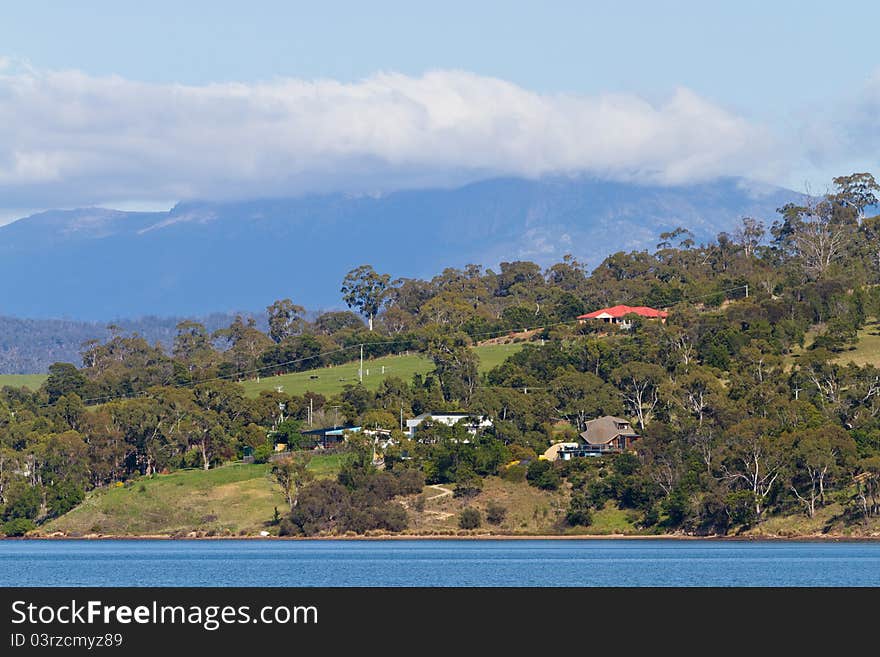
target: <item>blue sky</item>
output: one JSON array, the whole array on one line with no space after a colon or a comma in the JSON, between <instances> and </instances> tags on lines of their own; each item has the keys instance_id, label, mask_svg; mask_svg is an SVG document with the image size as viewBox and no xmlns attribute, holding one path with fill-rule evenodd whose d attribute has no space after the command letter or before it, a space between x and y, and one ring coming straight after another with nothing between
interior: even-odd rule
<instances>
[{"instance_id":1,"label":"blue sky","mask_svg":"<svg viewBox=\"0 0 880 657\"><path fill-rule=\"evenodd\" d=\"M187 197L347 189L355 191L447 182L498 173L526 175L583 170L594 175L681 182L719 175L742 175L789 186L822 186L832 174L876 167L880 62L875 43L880 7L874 3L783 2L489 2L149 2L30 2L5 5L0 28L0 114L12 135L0 149L0 190L7 198L0 215L40 206L97 203L146 207ZM341 107L335 123L359 126L348 132L318 118ZM236 162L224 168L216 164L224 155ZM229 134L244 124L239 142Z\"/></svg>"}]
</instances>

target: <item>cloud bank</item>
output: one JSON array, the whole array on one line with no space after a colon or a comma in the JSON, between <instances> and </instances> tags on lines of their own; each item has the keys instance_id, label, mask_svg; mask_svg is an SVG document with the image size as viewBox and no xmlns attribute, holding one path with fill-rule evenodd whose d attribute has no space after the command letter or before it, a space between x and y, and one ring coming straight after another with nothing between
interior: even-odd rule
<instances>
[{"instance_id":1,"label":"cloud bank","mask_svg":"<svg viewBox=\"0 0 880 657\"><path fill-rule=\"evenodd\" d=\"M0 59L0 190L6 207L53 207L138 200L221 199L327 191L363 192L461 181L495 175L587 174L603 178L672 184L710 179L722 175L751 175L769 163L773 140L768 131L682 87L658 104L629 94L576 95L535 93L502 80L459 71L435 71L416 78L387 72L350 84L329 80L280 79L246 84L230 83L195 86L144 83L117 77L94 77L78 71L44 71Z\"/></svg>"}]
</instances>

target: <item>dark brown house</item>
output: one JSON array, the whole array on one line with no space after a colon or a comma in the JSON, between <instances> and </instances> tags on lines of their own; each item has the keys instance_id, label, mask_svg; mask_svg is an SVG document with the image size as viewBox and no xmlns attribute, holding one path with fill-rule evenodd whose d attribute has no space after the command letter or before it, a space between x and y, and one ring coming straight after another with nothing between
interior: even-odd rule
<instances>
[{"instance_id":1,"label":"dark brown house","mask_svg":"<svg viewBox=\"0 0 880 657\"><path fill-rule=\"evenodd\" d=\"M590 456L620 452L630 449L635 441L641 437L635 432L630 422L622 418L611 416L604 416L586 422L586 430L579 435L577 444L569 444L557 450L557 458L568 460L573 457Z\"/></svg>"}]
</instances>

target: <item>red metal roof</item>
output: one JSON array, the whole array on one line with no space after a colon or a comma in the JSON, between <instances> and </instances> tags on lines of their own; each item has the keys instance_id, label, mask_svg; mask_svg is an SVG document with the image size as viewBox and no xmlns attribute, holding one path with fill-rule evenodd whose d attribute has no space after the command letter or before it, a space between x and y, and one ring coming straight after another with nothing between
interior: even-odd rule
<instances>
[{"instance_id":1,"label":"red metal roof","mask_svg":"<svg viewBox=\"0 0 880 657\"><path fill-rule=\"evenodd\" d=\"M635 307L624 305L618 305L613 307L597 310L580 316L576 319L594 319L601 315L606 314L614 318L621 318L628 314L635 314L643 317L654 318L664 318L668 317L668 312L643 306Z\"/></svg>"}]
</instances>

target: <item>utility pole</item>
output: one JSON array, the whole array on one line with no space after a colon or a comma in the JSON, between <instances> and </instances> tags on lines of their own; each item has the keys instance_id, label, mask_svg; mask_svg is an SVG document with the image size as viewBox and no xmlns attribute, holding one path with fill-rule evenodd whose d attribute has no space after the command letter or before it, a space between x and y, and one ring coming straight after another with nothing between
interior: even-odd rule
<instances>
[{"instance_id":1,"label":"utility pole","mask_svg":"<svg viewBox=\"0 0 880 657\"><path fill-rule=\"evenodd\" d=\"M749 287L747 283L745 286L745 298L748 298L749 294Z\"/></svg>"},{"instance_id":2,"label":"utility pole","mask_svg":"<svg viewBox=\"0 0 880 657\"><path fill-rule=\"evenodd\" d=\"M309 401L309 423L310 429L313 425L313 397L310 396Z\"/></svg>"},{"instance_id":3,"label":"utility pole","mask_svg":"<svg viewBox=\"0 0 880 657\"><path fill-rule=\"evenodd\" d=\"M338 427L338 409L341 407L337 405L338 406L331 406L334 410L334 429Z\"/></svg>"},{"instance_id":4,"label":"utility pole","mask_svg":"<svg viewBox=\"0 0 880 657\"><path fill-rule=\"evenodd\" d=\"M361 344L360 347L360 356L359 375L359 379L360 383L363 383L363 344Z\"/></svg>"}]
</instances>

